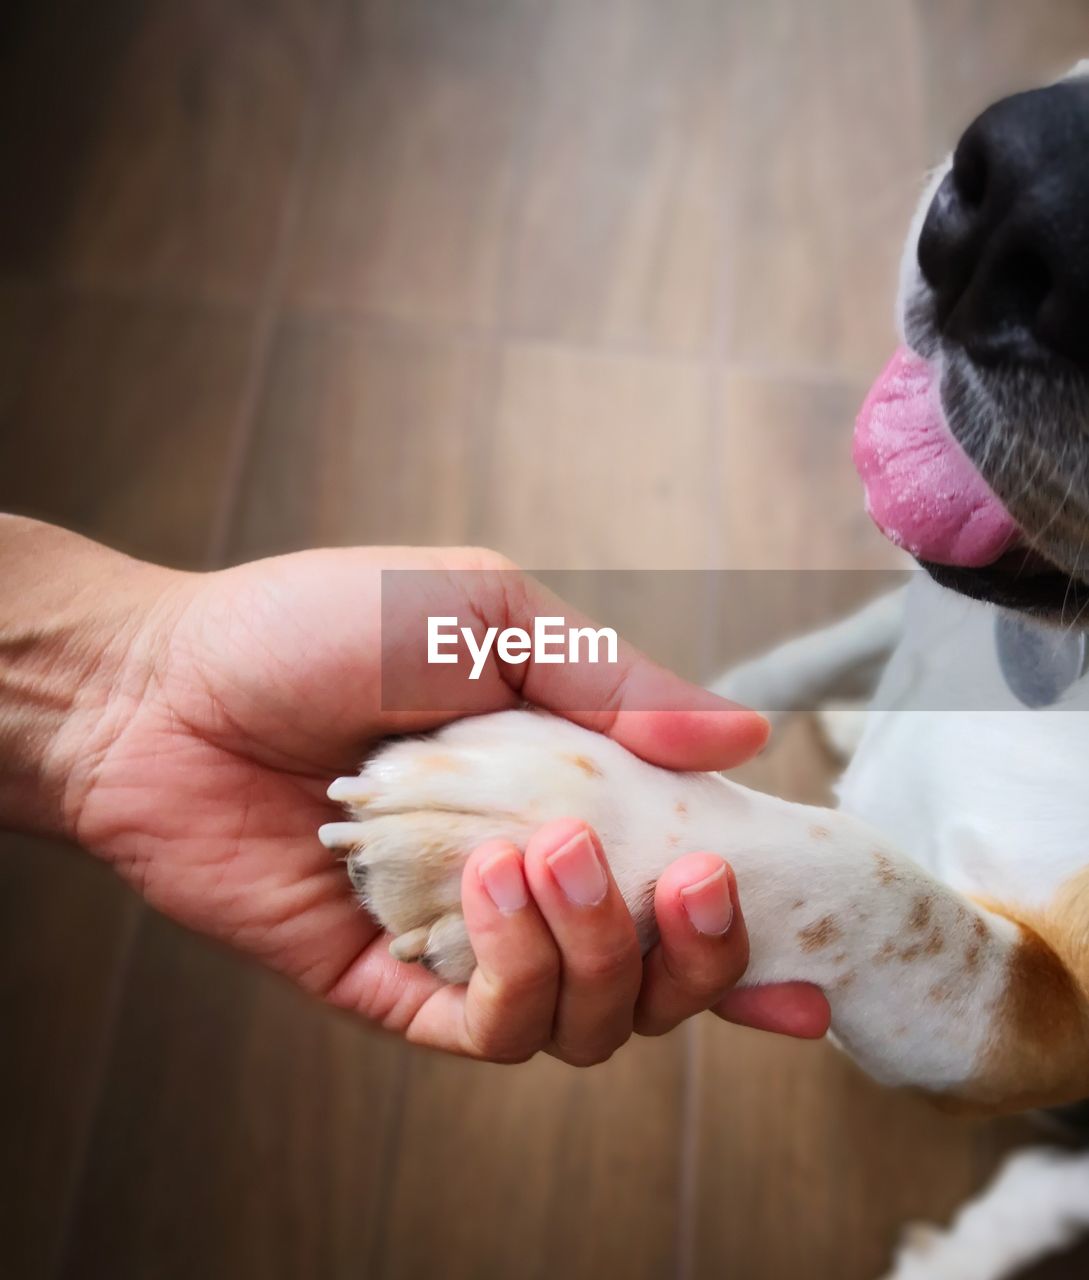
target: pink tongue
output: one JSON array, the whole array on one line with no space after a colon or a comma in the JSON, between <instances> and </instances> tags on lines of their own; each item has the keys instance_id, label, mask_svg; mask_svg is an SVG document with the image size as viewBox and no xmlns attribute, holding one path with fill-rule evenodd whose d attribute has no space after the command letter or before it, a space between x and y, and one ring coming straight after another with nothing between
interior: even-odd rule
<instances>
[{"instance_id":1,"label":"pink tongue","mask_svg":"<svg viewBox=\"0 0 1089 1280\"><path fill-rule=\"evenodd\" d=\"M867 511L886 536L918 558L942 564L976 567L993 563L1018 538L1019 529L949 431L940 402L937 380L930 364L904 346L899 348L868 394L856 422L852 457L865 486Z\"/></svg>"}]
</instances>

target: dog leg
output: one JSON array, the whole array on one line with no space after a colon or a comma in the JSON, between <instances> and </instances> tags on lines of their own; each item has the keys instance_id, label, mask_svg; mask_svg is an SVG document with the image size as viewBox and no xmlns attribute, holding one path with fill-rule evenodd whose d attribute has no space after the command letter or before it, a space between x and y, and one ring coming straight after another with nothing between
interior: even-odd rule
<instances>
[{"instance_id":1,"label":"dog leg","mask_svg":"<svg viewBox=\"0 0 1089 1280\"><path fill-rule=\"evenodd\" d=\"M887 1280L1007 1280L1029 1265L1068 1246L1089 1229L1089 1155L1039 1147L1018 1152L1007 1160L993 1182L981 1195L961 1209L947 1231L923 1225L909 1227Z\"/></svg>"},{"instance_id":2,"label":"dog leg","mask_svg":"<svg viewBox=\"0 0 1089 1280\"><path fill-rule=\"evenodd\" d=\"M516 711L458 721L430 737L400 740L380 751L356 778L339 779L329 794L349 807L354 821L323 827L323 841L348 852L349 875L371 911L393 935L409 935L397 950L420 958L448 980L464 981L475 963L460 918L460 874L467 853L488 838L504 836L522 847L534 829L547 819L578 814L596 828L645 947L654 940L652 885L670 860L689 850L714 850L732 861L752 938L747 985L801 979L821 985L830 997L835 1035L870 1074L888 1083L913 1085L989 1107L1058 1102L1086 1084L1089 1060L1080 993L1057 957L1034 932L951 891L894 850L882 836L847 814L784 802L713 775L677 775L650 765L601 736L540 712Z\"/></svg>"},{"instance_id":3,"label":"dog leg","mask_svg":"<svg viewBox=\"0 0 1089 1280\"><path fill-rule=\"evenodd\" d=\"M884 664L901 638L905 587L876 598L854 614L830 626L785 642L773 649L724 673L710 685L714 692L763 712L775 722L799 711L813 710L832 698L869 698Z\"/></svg>"}]
</instances>

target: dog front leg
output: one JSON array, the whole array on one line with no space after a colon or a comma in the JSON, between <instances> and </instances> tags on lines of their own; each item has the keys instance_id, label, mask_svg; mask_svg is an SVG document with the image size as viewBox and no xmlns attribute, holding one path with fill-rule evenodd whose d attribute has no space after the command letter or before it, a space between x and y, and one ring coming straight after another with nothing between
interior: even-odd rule
<instances>
[{"instance_id":1,"label":"dog front leg","mask_svg":"<svg viewBox=\"0 0 1089 1280\"><path fill-rule=\"evenodd\" d=\"M836 1037L871 1074L888 1083L912 1085L989 1108L1021 1109L1089 1094L1089 1048L1080 989L1043 936L1015 920L963 897L921 870L877 832L845 813L793 804L711 775L676 774L651 766L604 737L542 713L513 711L459 721L429 737L395 741L374 756L358 777L338 780L329 793L347 805L353 820L322 829L326 844L347 850L351 879L404 957L422 955L445 978L463 982L475 963L460 911L460 879L464 858L482 841L501 836L523 845L537 826L553 817L576 815L594 825L646 946L654 939L653 884L669 862L686 851L710 850L734 864L753 948L745 984L807 979L827 990Z\"/></svg>"},{"instance_id":2,"label":"dog front leg","mask_svg":"<svg viewBox=\"0 0 1089 1280\"><path fill-rule=\"evenodd\" d=\"M753 944L746 984L808 979L825 989L832 1007L834 1035L873 1076L889 1084L909 1085L980 1110L1019 1110L1089 1094L1089 1040L1082 989L1047 941L1026 924L954 892L900 853L877 832L847 814L796 805L715 778L707 779L685 836L687 847L716 849L733 862Z\"/></svg>"}]
</instances>

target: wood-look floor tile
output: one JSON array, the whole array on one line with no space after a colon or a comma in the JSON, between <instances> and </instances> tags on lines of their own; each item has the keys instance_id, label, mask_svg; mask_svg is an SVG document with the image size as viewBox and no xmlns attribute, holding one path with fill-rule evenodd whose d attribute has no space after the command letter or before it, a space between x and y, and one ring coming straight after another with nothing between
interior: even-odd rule
<instances>
[{"instance_id":1,"label":"wood-look floor tile","mask_svg":"<svg viewBox=\"0 0 1089 1280\"><path fill-rule=\"evenodd\" d=\"M865 513L862 488L851 460L851 437L855 417L866 391L865 383L762 378L731 372L724 376L719 434L723 564L733 568L801 570L881 569L901 565L904 560L877 530Z\"/></svg>"},{"instance_id":2,"label":"wood-look floor tile","mask_svg":"<svg viewBox=\"0 0 1089 1280\"><path fill-rule=\"evenodd\" d=\"M337 324L301 320L285 323L278 334L250 448L249 464L230 552L233 560L308 545L464 542L469 537L472 447L475 426L491 377L489 352L472 342L442 341L379 323Z\"/></svg>"},{"instance_id":3,"label":"wood-look floor tile","mask_svg":"<svg viewBox=\"0 0 1089 1280\"><path fill-rule=\"evenodd\" d=\"M584 351L537 344L511 344L504 350L489 450L482 536L525 565L538 568L699 568L705 564L709 493L705 467L710 427L709 372L700 364Z\"/></svg>"},{"instance_id":4,"label":"wood-look floor tile","mask_svg":"<svg viewBox=\"0 0 1089 1280\"><path fill-rule=\"evenodd\" d=\"M259 1276L328 1280L365 1273L379 1213L391 1124L397 1124L398 1046L313 1003L271 977L149 915L137 940L107 1084L88 1150L88 1175L70 1227L60 1275L75 1280L90 1275L174 1278Z\"/></svg>"},{"instance_id":5,"label":"wood-look floor tile","mask_svg":"<svg viewBox=\"0 0 1089 1280\"><path fill-rule=\"evenodd\" d=\"M384 1248L374 1275L391 1280L440 1273L451 1280L515 1276L528 1280L546 1280L559 1273L576 1280L619 1275L656 1280L671 1273L674 1246L682 1079L681 1038L632 1042L607 1065L580 1073L545 1058L518 1068L487 1068L423 1055L413 1059L390 1199Z\"/></svg>"},{"instance_id":6,"label":"wood-look floor tile","mask_svg":"<svg viewBox=\"0 0 1089 1280\"><path fill-rule=\"evenodd\" d=\"M1021 90L1035 88L1063 74L1079 59L1089 55L1089 10L1081 0L1051 0L1034 6L1015 0L914 0L918 15L931 163L948 150L975 116L997 98Z\"/></svg>"},{"instance_id":7,"label":"wood-look floor tile","mask_svg":"<svg viewBox=\"0 0 1089 1280\"><path fill-rule=\"evenodd\" d=\"M212 311L201 307L54 296L35 319L40 337L25 347L19 370L12 373L12 391L0 400L6 411L0 438L0 506L69 525L134 552L174 563L200 564L206 552L209 526L223 497L226 469L249 357L251 322L249 313ZM0 303L25 308L25 300L0 290Z\"/></svg>"},{"instance_id":8,"label":"wood-look floor tile","mask_svg":"<svg viewBox=\"0 0 1089 1280\"><path fill-rule=\"evenodd\" d=\"M41 1280L53 1274L65 1216L84 1169L85 1145L106 1066L124 960L138 915L138 905L103 866L84 853L0 833L0 1009L3 1013L5 1051L0 1057L0 1217L4 1272L21 1280Z\"/></svg>"},{"instance_id":9,"label":"wood-look floor tile","mask_svg":"<svg viewBox=\"0 0 1089 1280\"><path fill-rule=\"evenodd\" d=\"M494 321L507 210L533 75L541 6L522 0L498 6L490 0L377 0L356 5L325 115L290 274L289 296L298 304L366 309L405 319L481 324Z\"/></svg>"},{"instance_id":10,"label":"wood-look floor tile","mask_svg":"<svg viewBox=\"0 0 1089 1280\"><path fill-rule=\"evenodd\" d=\"M544 49L539 93L524 180L515 203L507 317L514 330L567 341L647 343L664 349L707 350L713 340L724 234L722 195L729 57L727 7L710 0L690 0L663 6L651 0L608 0L593 4L564 0L554 10Z\"/></svg>"},{"instance_id":11,"label":"wood-look floor tile","mask_svg":"<svg viewBox=\"0 0 1089 1280\"><path fill-rule=\"evenodd\" d=\"M215 0L154 0L146 5L139 28L106 96L101 117L85 158L63 252L63 269L83 285L116 290L164 289L180 295L242 301L254 300L263 286L277 242L285 200L298 160L308 104L319 70L337 0L270 0L260 5L223 4Z\"/></svg>"},{"instance_id":12,"label":"wood-look floor tile","mask_svg":"<svg viewBox=\"0 0 1089 1280\"><path fill-rule=\"evenodd\" d=\"M0 171L4 176L4 199L0 201L0 271L6 274L43 275L55 270L70 223L87 153L94 142L114 82L138 26L145 0L106 0L90 9L79 0L7 0L0 15L0 116L6 123L0 134Z\"/></svg>"},{"instance_id":13,"label":"wood-look floor tile","mask_svg":"<svg viewBox=\"0 0 1089 1280\"><path fill-rule=\"evenodd\" d=\"M726 348L731 359L789 369L796 367L869 376L885 363L895 338L893 319L900 247L923 182L925 161L915 34L910 6L903 0L877 6L840 0L814 7L791 0L772 0L768 3L734 5L733 57L730 64L729 246Z\"/></svg>"}]
</instances>

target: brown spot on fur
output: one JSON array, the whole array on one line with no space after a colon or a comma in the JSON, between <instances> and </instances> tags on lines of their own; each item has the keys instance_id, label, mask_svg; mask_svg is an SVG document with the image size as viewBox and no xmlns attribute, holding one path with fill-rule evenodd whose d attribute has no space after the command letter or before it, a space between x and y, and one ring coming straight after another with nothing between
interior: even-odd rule
<instances>
[{"instance_id":1,"label":"brown spot on fur","mask_svg":"<svg viewBox=\"0 0 1089 1280\"><path fill-rule=\"evenodd\" d=\"M804 951L811 952L822 949L836 942L843 936L842 930L834 918L829 914L798 932L797 936Z\"/></svg>"},{"instance_id":2,"label":"brown spot on fur","mask_svg":"<svg viewBox=\"0 0 1089 1280\"><path fill-rule=\"evenodd\" d=\"M798 910L804 908L806 905L806 900L798 898L791 905L791 910Z\"/></svg>"},{"instance_id":3,"label":"brown spot on fur","mask_svg":"<svg viewBox=\"0 0 1089 1280\"><path fill-rule=\"evenodd\" d=\"M671 834L667 836L668 845L672 848L675 848L679 843L680 839L679 835Z\"/></svg>"},{"instance_id":4,"label":"brown spot on fur","mask_svg":"<svg viewBox=\"0 0 1089 1280\"><path fill-rule=\"evenodd\" d=\"M876 864L878 881L883 887L888 887L898 882L901 878L895 868L890 858L879 850L874 850L872 855Z\"/></svg>"},{"instance_id":5,"label":"brown spot on fur","mask_svg":"<svg viewBox=\"0 0 1089 1280\"><path fill-rule=\"evenodd\" d=\"M922 944L913 944L898 951L898 957L905 963L913 963L923 952L923 948Z\"/></svg>"},{"instance_id":6,"label":"brown spot on fur","mask_svg":"<svg viewBox=\"0 0 1089 1280\"><path fill-rule=\"evenodd\" d=\"M933 909L933 899L928 894L916 898L908 920L908 928L913 931L921 932L926 929L929 924Z\"/></svg>"},{"instance_id":7,"label":"brown spot on fur","mask_svg":"<svg viewBox=\"0 0 1089 1280\"><path fill-rule=\"evenodd\" d=\"M836 993L845 990L852 985L856 978L855 971L848 971L833 982L828 989L832 992Z\"/></svg>"},{"instance_id":8,"label":"brown spot on fur","mask_svg":"<svg viewBox=\"0 0 1089 1280\"><path fill-rule=\"evenodd\" d=\"M577 754L579 755L565 755L564 758L581 770L588 777L593 778L602 777L602 771L595 762L585 755Z\"/></svg>"},{"instance_id":9,"label":"brown spot on fur","mask_svg":"<svg viewBox=\"0 0 1089 1280\"><path fill-rule=\"evenodd\" d=\"M928 998L935 1003L946 1003L953 998L954 993L950 984L943 982L932 985L928 992Z\"/></svg>"},{"instance_id":10,"label":"brown spot on fur","mask_svg":"<svg viewBox=\"0 0 1089 1280\"><path fill-rule=\"evenodd\" d=\"M979 969L981 948L980 943L976 942L970 945L965 952L964 963L965 972L969 974L975 973Z\"/></svg>"},{"instance_id":11,"label":"brown spot on fur","mask_svg":"<svg viewBox=\"0 0 1089 1280\"><path fill-rule=\"evenodd\" d=\"M675 803L674 808L675 813L682 818L686 818L689 812L687 802L680 800Z\"/></svg>"},{"instance_id":12,"label":"brown spot on fur","mask_svg":"<svg viewBox=\"0 0 1089 1280\"><path fill-rule=\"evenodd\" d=\"M896 946L893 942L889 941L882 945L881 949L874 958L874 962L878 964L884 964L890 962L898 954Z\"/></svg>"},{"instance_id":13,"label":"brown spot on fur","mask_svg":"<svg viewBox=\"0 0 1089 1280\"><path fill-rule=\"evenodd\" d=\"M814 824L809 827L809 834L811 839L821 841L829 840L831 837L831 831L825 826Z\"/></svg>"},{"instance_id":14,"label":"brown spot on fur","mask_svg":"<svg viewBox=\"0 0 1089 1280\"><path fill-rule=\"evenodd\" d=\"M923 953L928 956L933 956L938 954L944 949L945 939L941 928L936 926L931 931L923 947Z\"/></svg>"}]
</instances>

